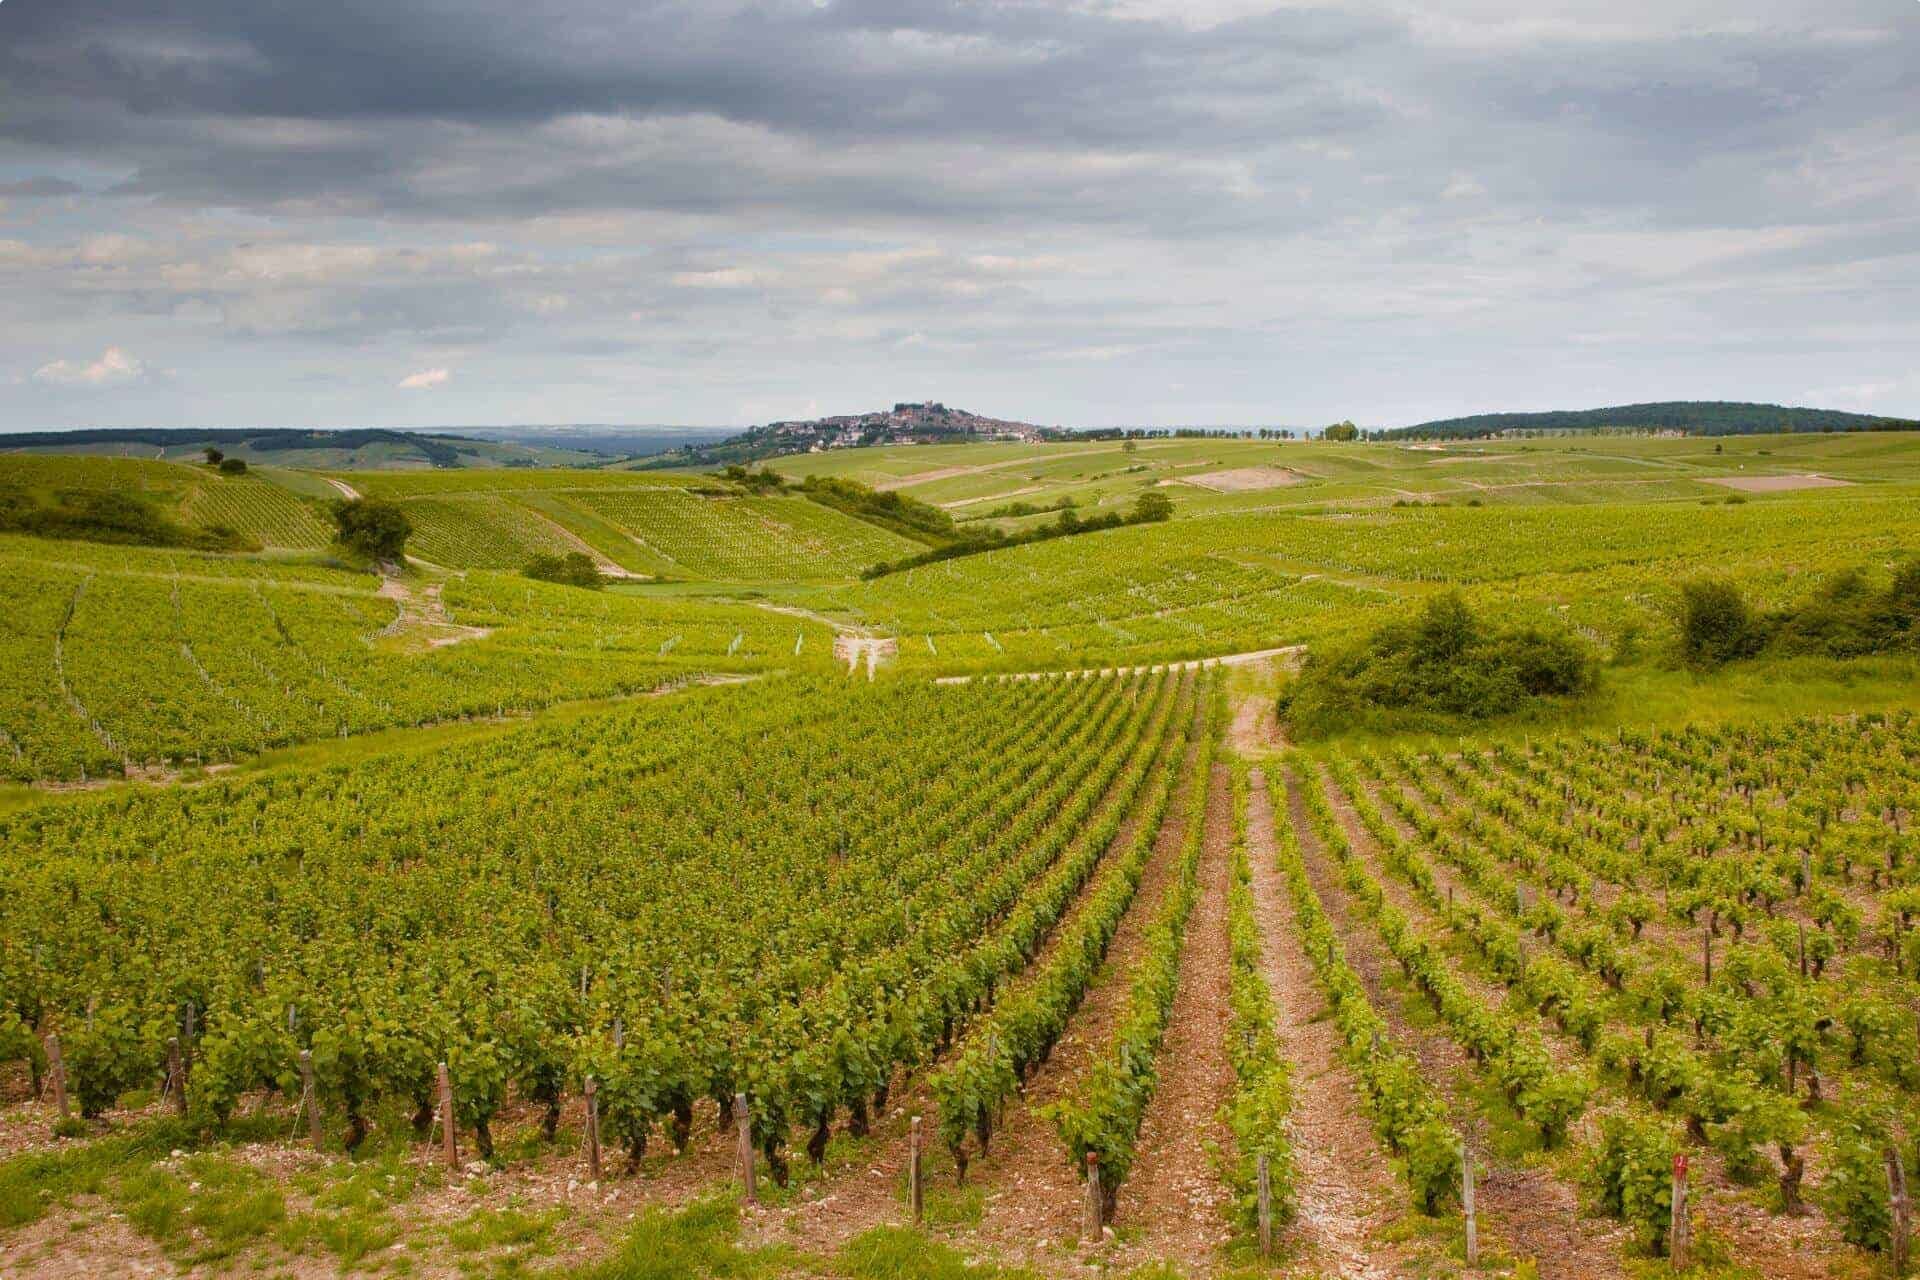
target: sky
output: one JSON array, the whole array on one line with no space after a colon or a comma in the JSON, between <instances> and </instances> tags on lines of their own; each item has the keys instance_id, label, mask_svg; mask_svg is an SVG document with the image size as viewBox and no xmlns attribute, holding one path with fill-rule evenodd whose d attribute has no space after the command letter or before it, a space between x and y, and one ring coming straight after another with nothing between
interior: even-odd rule
<instances>
[{"instance_id":1,"label":"sky","mask_svg":"<svg viewBox=\"0 0 1920 1280\"><path fill-rule=\"evenodd\" d=\"M0 0L0 431L99 426L400 426L564 422L744 424L927 400L1046 425L1408 423L1458 414L1688 398L1763 400L1920 418L1920 4L1912 0L1603 0L1257 3L1247 0L686 0L335 0Z\"/></svg>"}]
</instances>

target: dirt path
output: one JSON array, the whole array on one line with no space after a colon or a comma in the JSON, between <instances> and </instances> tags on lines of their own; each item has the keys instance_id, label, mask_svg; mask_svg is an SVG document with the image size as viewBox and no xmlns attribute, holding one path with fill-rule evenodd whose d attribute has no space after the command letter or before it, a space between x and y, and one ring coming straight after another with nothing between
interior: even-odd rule
<instances>
[{"instance_id":1,"label":"dirt path","mask_svg":"<svg viewBox=\"0 0 1920 1280\"><path fill-rule=\"evenodd\" d=\"M1576 1191L1547 1171L1492 1158L1477 1124L1465 1123L1466 1137L1483 1172L1477 1190L1484 1240L1536 1261L1540 1277L1624 1277L1621 1253L1627 1234L1617 1225L1582 1216ZM1307 873L1351 964L1396 1040L1415 1053L1425 1076L1448 1097L1457 1122L1472 1121L1476 1110L1465 1088L1472 1074L1463 1050L1443 1033L1412 1026L1403 1004L1401 989L1384 977L1390 961L1369 925L1353 916L1339 873L1308 819L1301 780L1287 773L1291 817L1298 833Z\"/></svg>"},{"instance_id":2,"label":"dirt path","mask_svg":"<svg viewBox=\"0 0 1920 1280\"><path fill-rule=\"evenodd\" d=\"M385 576L377 593L378 597L395 601L400 608L394 620L377 634L383 637L393 637L417 630L425 633L429 648L437 649L471 640L482 639L493 633L491 628L454 623L450 618L442 596L444 584L437 581L417 594L410 584L398 576Z\"/></svg>"},{"instance_id":3,"label":"dirt path","mask_svg":"<svg viewBox=\"0 0 1920 1280\"><path fill-rule=\"evenodd\" d=\"M1153 1259L1193 1262L1210 1256L1231 1239L1225 1208L1229 1196L1212 1154L1231 1140L1218 1115L1233 1091L1233 1073L1225 1051L1230 1019L1228 992L1231 965L1227 929L1227 891L1234 834L1231 776L1226 763L1213 764L1206 803L1204 842L1198 866L1199 893L1183 937L1179 976L1169 1029L1160 1050L1157 1086L1142 1121L1133 1175L1120 1187L1115 1218L1116 1235L1131 1238L1116 1263L1127 1267Z\"/></svg>"},{"instance_id":4,"label":"dirt path","mask_svg":"<svg viewBox=\"0 0 1920 1280\"><path fill-rule=\"evenodd\" d=\"M1283 1238L1294 1263L1286 1269L1290 1274L1380 1278L1404 1274L1413 1245L1382 1243L1382 1233L1407 1213L1406 1192L1391 1173L1389 1160L1369 1128L1353 1078L1338 1056L1339 1033L1327 1011L1303 945L1293 904L1277 869L1273 811L1265 779L1258 769L1252 772L1248 811L1248 841L1255 914L1264 942L1263 973L1278 1010L1276 1028L1282 1056L1293 1066L1293 1095L1287 1126L1297 1168L1296 1215Z\"/></svg>"},{"instance_id":5,"label":"dirt path","mask_svg":"<svg viewBox=\"0 0 1920 1280\"><path fill-rule=\"evenodd\" d=\"M332 477L322 477L328 485L332 487L346 499L352 501L360 499L362 495L352 486L346 482Z\"/></svg>"},{"instance_id":6,"label":"dirt path","mask_svg":"<svg viewBox=\"0 0 1920 1280\"><path fill-rule=\"evenodd\" d=\"M1256 757L1286 749L1287 742L1277 718L1277 708L1272 698L1263 695L1243 699L1236 708L1228 732L1228 742L1235 753L1244 757Z\"/></svg>"},{"instance_id":7,"label":"dirt path","mask_svg":"<svg viewBox=\"0 0 1920 1280\"><path fill-rule=\"evenodd\" d=\"M1035 1072L1021 1097L1008 1107L986 1158L977 1159L968 1177L985 1188L985 1205L974 1240L1025 1260L1045 1257L1054 1246L1073 1247L1079 1233L1084 1200L1083 1188L1053 1124L1038 1113L1042 1106L1069 1095L1109 1038L1125 1006L1131 973L1176 867L1182 842L1187 797L1191 784L1189 764L1198 748L1199 722L1204 714L1204 699L1195 699L1196 732L1182 763L1182 772L1137 891L1110 944L1105 963L1046 1063Z\"/></svg>"}]
</instances>

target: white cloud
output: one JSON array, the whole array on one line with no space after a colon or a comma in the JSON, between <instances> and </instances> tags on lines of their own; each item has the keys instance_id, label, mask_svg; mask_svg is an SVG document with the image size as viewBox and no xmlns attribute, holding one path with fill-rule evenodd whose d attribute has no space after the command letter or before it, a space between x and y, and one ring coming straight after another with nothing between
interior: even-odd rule
<instances>
[{"instance_id":1,"label":"white cloud","mask_svg":"<svg viewBox=\"0 0 1920 1280\"><path fill-rule=\"evenodd\" d=\"M720 290L746 288L760 281L760 274L747 269L730 267L712 270L677 272L672 277L672 282L675 287Z\"/></svg>"},{"instance_id":2,"label":"white cloud","mask_svg":"<svg viewBox=\"0 0 1920 1280\"><path fill-rule=\"evenodd\" d=\"M401 379L397 385L402 389L417 390L431 389L447 383L452 375L450 369L443 367L434 367L413 373Z\"/></svg>"},{"instance_id":3,"label":"white cloud","mask_svg":"<svg viewBox=\"0 0 1920 1280\"><path fill-rule=\"evenodd\" d=\"M90 362L78 362L62 359L51 362L38 369L34 376L37 381L54 385L74 387L103 387L127 382L146 376L147 370L143 362L128 355L121 347L109 346L98 359Z\"/></svg>"}]
</instances>

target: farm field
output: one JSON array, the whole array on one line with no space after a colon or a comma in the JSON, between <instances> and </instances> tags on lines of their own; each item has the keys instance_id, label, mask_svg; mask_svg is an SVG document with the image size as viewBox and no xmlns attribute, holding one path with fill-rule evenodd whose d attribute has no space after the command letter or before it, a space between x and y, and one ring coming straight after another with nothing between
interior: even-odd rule
<instances>
[{"instance_id":1,"label":"farm field","mask_svg":"<svg viewBox=\"0 0 1920 1280\"><path fill-rule=\"evenodd\" d=\"M1431 448L1204 440L846 450L776 461L782 471L846 476L983 516L1002 500L1130 503L1147 480L1173 497L1173 517L861 576L922 544L807 498L688 473L519 469L219 475L158 460L0 456L0 478L23 490L135 488L186 524L243 526L261 550L216 552L0 535L7 600L0 652L0 1275L844 1276L1658 1277L1816 1277L1882 1277L1911 1226L1899 1181L1920 1162L1920 652L1745 652L1713 667L1685 657L1683 588L1711 573L1761 613L1903 590L1920 549L1920 439L1854 437L1562 438ZM1592 693L1502 718L1296 733L1282 717L1314 661L1453 598L1485 620L1575 636L1593 655ZM335 552L323 497L343 487L395 500L415 521L408 568L356 569ZM528 557L576 550L618 575L597 592L524 577Z\"/></svg>"}]
</instances>

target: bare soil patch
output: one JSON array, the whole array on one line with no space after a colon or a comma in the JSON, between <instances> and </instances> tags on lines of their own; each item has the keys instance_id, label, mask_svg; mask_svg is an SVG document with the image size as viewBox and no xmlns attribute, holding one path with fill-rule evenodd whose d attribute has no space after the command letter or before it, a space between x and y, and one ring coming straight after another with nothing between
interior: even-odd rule
<instances>
[{"instance_id":1,"label":"bare soil patch","mask_svg":"<svg viewBox=\"0 0 1920 1280\"><path fill-rule=\"evenodd\" d=\"M1266 490L1294 485L1308 478L1287 468L1260 466L1256 467L1235 468L1181 477L1181 482L1220 493L1247 492Z\"/></svg>"},{"instance_id":2,"label":"bare soil patch","mask_svg":"<svg viewBox=\"0 0 1920 1280\"><path fill-rule=\"evenodd\" d=\"M1004 492L950 501L938 504L945 509L957 509L989 502L1003 501L1038 492L1045 486L1031 485Z\"/></svg>"},{"instance_id":3,"label":"bare soil patch","mask_svg":"<svg viewBox=\"0 0 1920 1280\"><path fill-rule=\"evenodd\" d=\"M1849 487L1852 482L1812 473L1775 475L1702 477L1703 482L1743 492L1764 493L1844 487Z\"/></svg>"}]
</instances>

